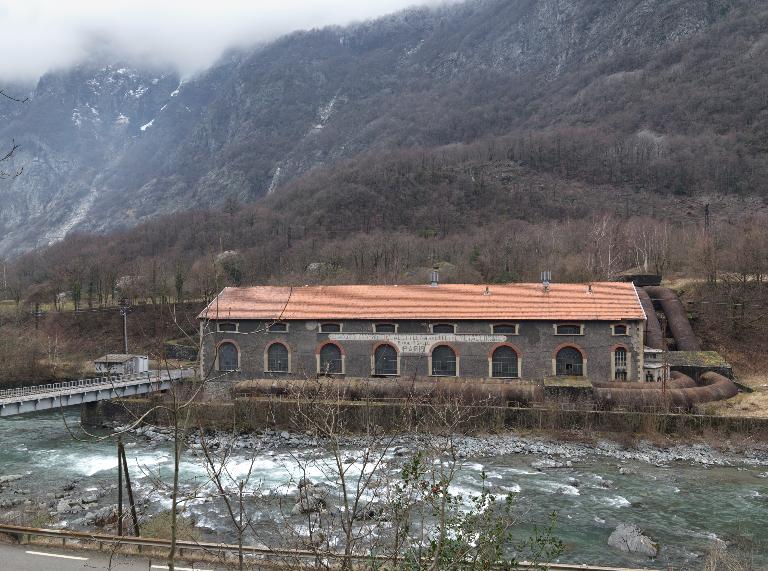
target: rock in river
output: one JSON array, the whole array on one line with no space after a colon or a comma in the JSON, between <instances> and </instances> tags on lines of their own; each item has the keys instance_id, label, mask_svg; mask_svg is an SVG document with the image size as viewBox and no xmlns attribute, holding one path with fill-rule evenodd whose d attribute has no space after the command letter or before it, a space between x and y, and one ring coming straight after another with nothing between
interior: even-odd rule
<instances>
[{"instance_id":1,"label":"rock in river","mask_svg":"<svg viewBox=\"0 0 768 571\"><path fill-rule=\"evenodd\" d=\"M625 552L636 553L652 557L656 557L658 553L658 545L648 537L642 533L640 529L634 524L619 524L610 536L608 540L608 545Z\"/></svg>"},{"instance_id":2,"label":"rock in river","mask_svg":"<svg viewBox=\"0 0 768 571\"><path fill-rule=\"evenodd\" d=\"M299 483L297 495L297 502L292 510L292 514L296 515L301 514L318 513L328 508L328 491L323 485L315 484L303 478Z\"/></svg>"}]
</instances>

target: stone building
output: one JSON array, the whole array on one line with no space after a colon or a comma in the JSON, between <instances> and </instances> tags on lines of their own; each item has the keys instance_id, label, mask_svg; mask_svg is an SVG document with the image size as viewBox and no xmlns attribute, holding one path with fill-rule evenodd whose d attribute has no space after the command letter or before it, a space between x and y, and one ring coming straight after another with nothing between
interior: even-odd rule
<instances>
[{"instance_id":1,"label":"stone building","mask_svg":"<svg viewBox=\"0 0 768 571\"><path fill-rule=\"evenodd\" d=\"M245 379L337 375L352 377L448 377L538 380L553 377L579 377L592 380L644 380L643 347L645 315L633 283L614 282L585 284L530 284L478 285L461 284L388 286L372 285L225 288L199 315L202 344L201 374L236 381Z\"/></svg>"}]
</instances>

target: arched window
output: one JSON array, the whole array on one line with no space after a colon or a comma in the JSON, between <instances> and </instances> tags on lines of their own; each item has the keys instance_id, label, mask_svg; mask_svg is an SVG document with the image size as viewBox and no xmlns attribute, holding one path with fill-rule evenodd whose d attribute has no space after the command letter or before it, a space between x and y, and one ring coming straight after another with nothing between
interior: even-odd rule
<instances>
[{"instance_id":1,"label":"arched window","mask_svg":"<svg viewBox=\"0 0 768 571\"><path fill-rule=\"evenodd\" d=\"M238 369L238 348L232 343L226 342L219 345L217 353L218 363L218 371L234 371Z\"/></svg>"},{"instance_id":2,"label":"arched window","mask_svg":"<svg viewBox=\"0 0 768 571\"><path fill-rule=\"evenodd\" d=\"M343 374L343 367L342 354L340 349L336 344L328 343L321 348L319 355L319 368L318 373L323 374Z\"/></svg>"},{"instance_id":3,"label":"arched window","mask_svg":"<svg viewBox=\"0 0 768 571\"><path fill-rule=\"evenodd\" d=\"M374 353L374 375L398 375L398 360L397 351L390 345L382 345L377 347Z\"/></svg>"},{"instance_id":4,"label":"arched window","mask_svg":"<svg viewBox=\"0 0 768 571\"><path fill-rule=\"evenodd\" d=\"M627 350L622 347L617 347L614 352L614 379L618 381L627 381Z\"/></svg>"},{"instance_id":5,"label":"arched window","mask_svg":"<svg viewBox=\"0 0 768 571\"><path fill-rule=\"evenodd\" d=\"M492 377L503 378L518 378L518 357L516 351L512 348L508 346L499 346L493 353L491 367Z\"/></svg>"},{"instance_id":6,"label":"arched window","mask_svg":"<svg viewBox=\"0 0 768 571\"><path fill-rule=\"evenodd\" d=\"M274 343L267 349L267 372L289 372L289 353L287 347L281 343Z\"/></svg>"},{"instance_id":7,"label":"arched window","mask_svg":"<svg viewBox=\"0 0 768 571\"><path fill-rule=\"evenodd\" d=\"M573 347L564 347L557 352L556 359L556 375L561 376L583 376L583 358L581 352L577 349Z\"/></svg>"},{"instance_id":8,"label":"arched window","mask_svg":"<svg viewBox=\"0 0 768 571\"><path fill-rule=\"evenodd\" d=\"M454 351L451 347L445 345L441 345L432 350L432 376L456 376L457 372L456 359L456 355Z\"/></svg>"}]
</instances>

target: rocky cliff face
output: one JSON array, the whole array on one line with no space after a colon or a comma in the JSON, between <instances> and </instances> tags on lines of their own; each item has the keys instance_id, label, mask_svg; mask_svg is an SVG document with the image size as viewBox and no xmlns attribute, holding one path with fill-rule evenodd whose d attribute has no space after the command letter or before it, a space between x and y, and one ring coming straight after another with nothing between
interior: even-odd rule
<instances>
[{"instance_id":1,"label":"rocky cliff face","mask_svg":"<svg viewBox=\"0 0 768 571\"><path fill-rule=\"evenodd\" d=\"M5 143L14 138L20 146L13 158L13 169L23 168L23 175L0 184L0 253L49 243L60 239L74 228L91 223L105 212L95 208L109 191L103 180L110 169L131 146L136 144L150 126L155 113L172 101L171 95L180 82L174 74L143 72L123 65L100 67L86 66L63 73L49 74L40 79L26 103L3 103L10 110L3 121L1 138ZM9 92L17 94L22 90L9 88Z\"/></svg>"},{"instance_id":2,"label":"rocky cliff face","mask_svg":"<svg viewBox=\"0 0 768 571\"><path fill-rule=\"evenodd\" d=\"M759 5L747 0L621 0L522 0L480 0L434 10L414 9L360 25L296 33L246 53L230 54L206 73L183 82L173 72L136 69L126 65L91 65L43 76L25 104L1 103L0 142L14 139L22 145L13 163L24 168L23 176L0 183L0 256L56 241L73 230L105 231L183 209L213 206L231 198L247 202L279 189L281 184L317 165L327 164L362 153L398 146L432 146L461 142L518 129L542 129L567 117L576 125L591 108L590 88L636 80L651 60L668 68L677 62L659 60L725 22L759 10ZM552 93L561 94L561 106L552 104Z\"/></svg>"}]
</instances>

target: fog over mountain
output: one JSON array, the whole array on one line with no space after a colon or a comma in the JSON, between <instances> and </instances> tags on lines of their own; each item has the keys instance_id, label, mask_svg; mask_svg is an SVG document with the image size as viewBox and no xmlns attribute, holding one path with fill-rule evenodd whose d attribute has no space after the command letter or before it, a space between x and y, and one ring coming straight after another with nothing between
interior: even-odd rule
<instances>
[{"instance_id":1,"label":"fog over mountain","mask_svg":"<svg viewBox=\"0 0 768 571\"><path fill-rule=\"evenodd\" d=\"M228 34L207 34L237 11L209 12L209 21L186 19L180 3L158 3L155 17L141 23L135 1L122 12L94 8L73 25L62 9L37 13L42 20L61 19L63 29L80 31L59 36L64 68L43 74L32 88L6 83L8 92L31 96L27 104L0 101L0 143L20 143L12 167L25 168L22 177L0 181L0 256L52 243L72 231L105 232L187 209L217 208L228 201L253 202L307 176L306 191L312 191L312 170L362 158L375 166L377 154L394 149L430 149L508 137L505 148L526 148L521 166L592 184L606 182L675 195L702 194L766 195L768 172L765 138L768 127L768 8L755 0L537 0L480 0L409 9L361 23L294 32L257 46L232 49L216 60L217 52L248 39L262 39L296 26L354 19L404 4L397 1L370 3L324 2L319 14L315 3L284 1L273 6L305 6L306 12L277 7L266 25L248 28L249 2L240 4L242 19ZM189 37L162 38L174 16L186 24ZM54 61L31 47L27 68L41 70ZM83 38L103 47L105 39L124 50L88 50ZM118 29L91 24L122 19ZM206 70L189 75L196 65L215 60ZM14 18L33 19L17 5ZM334 202L339 189L321 189ZM399 189L381 188L382 196Z\"/></svg>"},{"instance_id":2,"label":"fog over mountain","mask_svg":"<svg viewBox=\"0 0 768 571\"><path fill-rule=\"evenodd\" d=\"M159 65L171 68L186 76L207 68L228 49L248 46L272 40L291 31L337 24L342 25L392 12L414 4L436 4L444 0L374 0L363 2L352 0L228 0L224 2L208 2L200 0L111 0L107 2L94 2L90 0L0 0L0 52L7 55L0 60L0 81L35 81L45 72L65 69L97 57L108 57L138 66Z\"/></svg>"}]
</instances>

